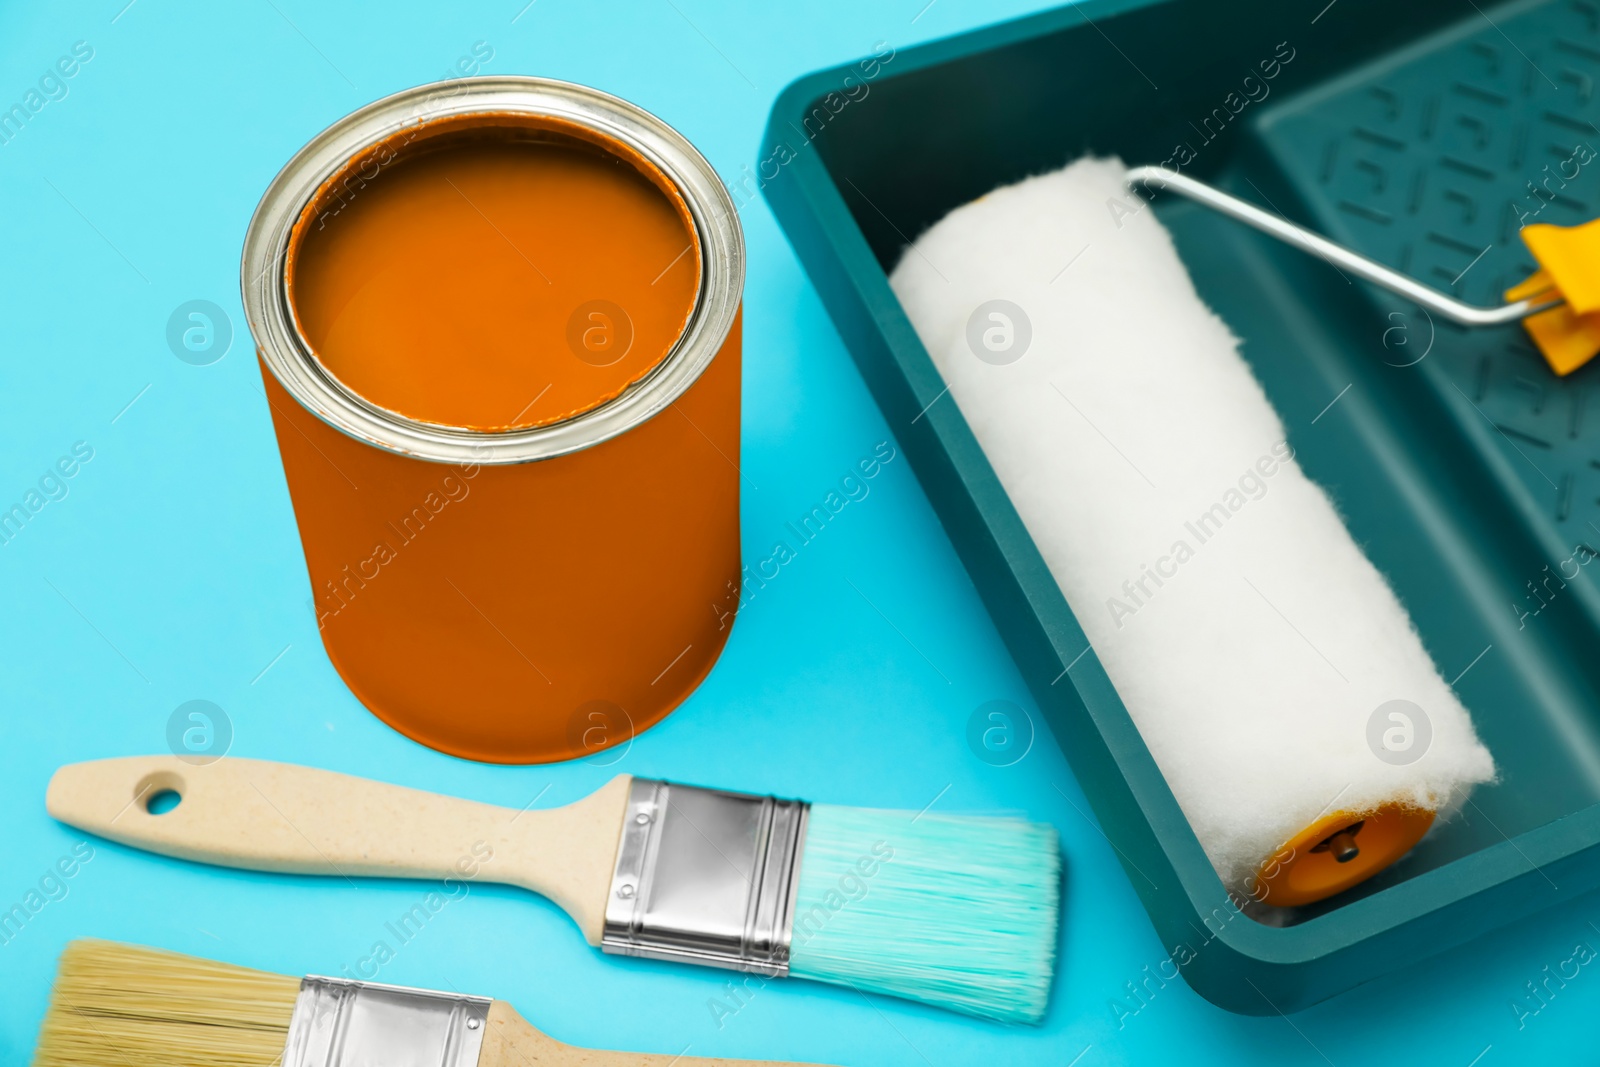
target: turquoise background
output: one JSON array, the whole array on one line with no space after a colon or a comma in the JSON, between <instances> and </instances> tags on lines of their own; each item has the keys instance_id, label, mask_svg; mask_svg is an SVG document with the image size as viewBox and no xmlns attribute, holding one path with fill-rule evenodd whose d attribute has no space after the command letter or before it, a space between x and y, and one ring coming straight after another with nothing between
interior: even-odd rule
<instances>
[{"instance_id":1,"label":"turquoise background","mask_svg":"<svg viewBox=\"0 0 1600 1067\"><path fill-rule=\"evenodd\" d=\"M430 752L382 726L344 689L319 646L299 542L239 304L236 267L244 229L261 190L291 153L330 121L381 95L441 76L480 41L494 50L483 73L544 75L592 84L648 107L687 134L731 183L752 163L773 98L793 77L888 46L896 49L1046 5L951 0L756 6L677 0L342 6L283 0L217 5L151 0L63 3L0 9L0 108L10 107L80 40L95 54L0 152L0 503L8 508L80 440L95 455L0 553L0 677L5 727L0 755L0 912L21 901L83 838L45 816L44 785L62 762L165 750L169 716L186 700L214 701L232 721L233 754L306 763L514 807L569 803L621 770L844 804L1026 814L1060 828L1069 871L1057 988L1043 1027L1010 1029L907 1003L801 982L768 984L732 1016L710 1009L728 978L715 971L599 957L554 906L520 891L477 884L403 945L385 928L435 886L250 875L170 861L92 840L93 858L0 951L0 1063L27 1063L60 947L76 935L119 938L293 974L353 970L381 939L396 949L378 980L500 996L553 1036L576 1044L665 1053L880 1065L1200 1063L1531 1063L1593 1046L1600 979L1589 964L1536 1000L1530 989L1600 936L1600 908L1592 898L1565 906L1287 1019L1232 1017L1162 975L1165 954L1058 751L1044 734L1015 765L990 766L967 743L972 713L997 699L1038 714L902 455L746 604L720 663L698 694L610 766L483 767ZM894 441L762 200L742 207L748 249L743 510L745 557L756 561L882 441ZM168 316L189 300L213 300L233 319L232 350L210 366L179 361L165 342Z\"/></svg>"}]
</instances>

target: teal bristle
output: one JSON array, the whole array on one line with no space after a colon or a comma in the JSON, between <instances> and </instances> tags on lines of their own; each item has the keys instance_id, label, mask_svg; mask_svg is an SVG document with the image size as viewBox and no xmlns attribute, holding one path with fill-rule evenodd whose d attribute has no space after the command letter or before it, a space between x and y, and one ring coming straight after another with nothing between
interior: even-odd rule
<instances>
[{"instance_id":1,"label":"teal bristle","mask_svg":"<svg viewBox=\"0 0 1600 1067\"><path fill-rule=\"evenodd\" d=\"M1038 1023L1046 1010L1053 971L1059 917L1061 860L1055 828L1012 818L944 816L821 805L811 807L800 869L790 961L792 975L898 996L1005 1022Z\"/></svg>"}]
</instances>

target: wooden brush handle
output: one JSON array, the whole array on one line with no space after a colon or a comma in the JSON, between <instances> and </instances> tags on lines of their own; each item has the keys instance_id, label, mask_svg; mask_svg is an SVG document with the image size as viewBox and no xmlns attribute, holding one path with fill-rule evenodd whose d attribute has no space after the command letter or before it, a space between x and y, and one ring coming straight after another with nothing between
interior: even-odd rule
<instances>
[{"instance_id":1,"label":"wooden brush handle","mask_svg":"<svg viewBox=\"0 0 1600 1067\"><path fill-rule=\"evenodd\" d=\"M48 813L62 822L123 844L174 857L245 869L303 874L490 881L521 886L547 896L575 918L590 943L598 946L631 777L622 774L589 797L562 808L517 811L296 765L228 757L204 766L193 766L171 755L99 760L65 766L54 774L47 795ZM182 797L179 805L160 815L146 810L150 798L169 789Z\"/></svg>"},{"instance_id":2,"label":"wooden brush handle","mask_svg":"<svg viewBox=\"0 0 1600 1067\"><path fill-rule=\"evenodd\" d=\"M738 1060L621 1052L589 1049L564 1044L539 1031L524 1019L506 1002L495 1000L488 1014L488 1027L476 1067L805 1067L799 1064L770 1061Z\"/></svg>"}]
</instances>

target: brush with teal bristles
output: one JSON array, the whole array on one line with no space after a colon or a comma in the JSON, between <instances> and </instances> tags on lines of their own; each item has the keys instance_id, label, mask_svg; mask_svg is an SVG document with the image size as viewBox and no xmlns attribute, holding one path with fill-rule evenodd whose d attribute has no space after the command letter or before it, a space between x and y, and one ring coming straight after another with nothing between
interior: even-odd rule
<instances>
[{"instance_id":1,"label":"brush with teal bristles","mask_svg":"<svg viewBox=\"0 0 1600 1067\"><path fill-rule=\"evenodd\" d=\"M69 765L53 776L46 803L56 819L116 841L163 854L248 869L300 873L444 879L447 887L477 880L518 885L549 897L576 920L589 942L610 953L705 964L771 976L792 975L902 997L1005 1022L1038 1022L1045 1012L1053 973L1060 901L1060 850L1054 828L1018 819L929 815L820 805L620 776L587 798L562 808L517 811L286 764L229 758L198 768L173 757L132 757Z\"/></svg>"},{"instance_id":2,"label":"brush with teal bristles","mask_svg":"<svg viewBox=\"0 0 1600 1067\"><path fill-rule=\"evenodd\" d=\"M1060 895L1060 861L1057 835L1053 827L1012 819L947 816L816 805L808 813L790 947L789 974L895 995L1002 1021L1037 1022L1045 1013L1053 971ZM890 855L863 875L858 860L880 848Z\"/></svg>"}]
</instances>

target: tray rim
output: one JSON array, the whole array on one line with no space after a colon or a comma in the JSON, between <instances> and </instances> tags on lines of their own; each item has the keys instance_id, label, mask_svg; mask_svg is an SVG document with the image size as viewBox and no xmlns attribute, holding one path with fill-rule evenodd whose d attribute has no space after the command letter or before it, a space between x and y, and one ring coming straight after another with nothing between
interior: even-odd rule
<instances>
[{"instance_id":1,"label":"tray rim","mask_svg":"<svg viewBox=\"0 0 1600 1067\"><path fill-rule=\"evenodd\" d=\"M1197 932L1226 900L1226 891L957 405L937 403L946 388L819 153L809 141L760 188L874 396L1045 718L1164 945L1188 943L1180 922ZM1291 927L1226 922L1182 971L1194 989L1221 1007L1246 1014L1272 1014L1303 1008L1379 976L1429 957L1600 886L1600 804L1594 804ZM899 50L877 81L898 79L984 52L1093 24L1174 0L1086 0ZM804 75L787 85L774 104L758 150L761 159L824 97L858 69L853 61ZM1186 910L1174 916L1136 858L1157 864L1164 881L1181 889ZM1026 601L1030 614L1021 622L1001 617L1005 599ZM990 572L998 561L1014 588L997 587ZM1130 801L1142 825L1119 825ZM1257 981L1285 990L1270 1000ZM1070 688L1043 679L1064 677L1071 669ZM1321 974L1293 974L1319 963ZM870 332L852 337L852 324ZM972 514L960 514L963 496Z\"/></svg>"}]
</instances>

